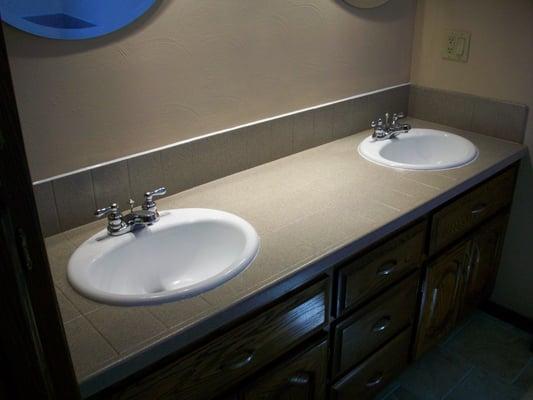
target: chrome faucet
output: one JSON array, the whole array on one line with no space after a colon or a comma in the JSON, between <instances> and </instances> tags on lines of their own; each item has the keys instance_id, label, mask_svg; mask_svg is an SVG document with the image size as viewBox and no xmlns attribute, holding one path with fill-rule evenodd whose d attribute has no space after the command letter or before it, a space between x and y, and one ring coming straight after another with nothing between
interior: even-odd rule
<instances>
[{"instance_id":1,"label":"chrome faucet","mask_svg":"<svg viewBox=\"0 0 533 400\"><path fill-rule=\"evenodd\" d=\"M395 137L399 134L408 132L412 127L408 124L402 124L397 122L406 116L402 113L394 113L391 120L389 113L385 113L385 122L380 117L377 121L372 121L371 126L374 130L372 138L376 140L382 140L391 139Z\"/></svg>"},{"instance_id":2,"label":"chrome faucet","mask_svg":"<svg viewBox=\"0 0 533 400\"><path fill-rule=\"evenodd\" d=\"M144 193L144 201L140 210L134 211L133 207L135 203L131 198L129 202L130 208L130 213L124 216L116 203L111 204L110 206L95 210L95 217L100 218L106 216L108 220L107 230L110 236L118 236L155 223L159 221L159 215L154 197L166 194L166 188L162 187L153 191Z\"/></svg>"}]
</instances>

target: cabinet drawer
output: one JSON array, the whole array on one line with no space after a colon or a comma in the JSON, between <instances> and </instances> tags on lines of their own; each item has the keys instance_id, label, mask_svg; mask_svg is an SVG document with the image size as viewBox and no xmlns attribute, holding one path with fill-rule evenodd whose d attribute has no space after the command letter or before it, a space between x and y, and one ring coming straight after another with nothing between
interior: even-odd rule
<instances>
[{"instance_id":1,"label":"cabinet drawer","mask_svg":"<svg viewBox=\"0 0 533 400\"><path fill-rule=\"evenodd\" d=\"M418 271L387 292L338 325L335 331L334 374L338 376L357 364L366 357L372 353L399 332L413 323L416 306L420 273Z\"/></svg>"},{"instance_id":2,"label":"cabinet drawer","mask_svg":"<svg viewBox=\"0 0 533 400\"><path fill-rule=\"evenodd\" d=\"M317 283L299 292L255 317L232 329L174 362L140 379L134 384L127 387L116 393L113 398L120 399L192 399L196 400L212 398L274 359L326 324L327 300L327 278Z\"/></svg>"},{"instance_id":3,"label":"cabinet drawer","mask_svg":"<svg viewBox=\"0 0 533 400\"><path fill-rule=\"evenodd\" d=\"M458 239L474 227L496 213L498 211L511 203L515 184L515 178L517 167L515 166L488 180L470 192L453 201L433 215L432 219L430 249L430 254L433 254L447 245Z\"/></svg>"},{"instance_id":4,"label":"cabinet drawer","mask_svg":"<svg viewBox=\"0 0 533 400\"><path fill-rule=\"evenodd\" d=\"M337 312L339 316L346 309L352 307L397 280L411 271L419 267L422 260L426 228L425 221L406 230L359 258L340 269L338 273L338 297Z\"/></svg>"},{"instance_id":5,"label":"cabinet drawer","mask_svg":"<svg viewBox=\"0 0 533 400\"><path fill-rule=\"evenodd\" d=\"M285 363L275 366L267 375L263 376L256 381L247 389L243 393L242 398L245 400L285 400L300 399L317 400L324 399L326 394L326 380L328 348L326 339L324 341Z\"/></svg>"},{"instance_id":6,"label":"cabinet drawer","mask_svg":"<svg viewBox=\"0 0 533 400\"><path fill-rule=\"evenodd\" d=\"M340 400L356 400L372 399L393 379L404 369L408 362L408 358L411 334L411 328L407 328L383 348L374 354L362 364L348 374L333 386L333 399Z\"/></svg>"}]
</instances>

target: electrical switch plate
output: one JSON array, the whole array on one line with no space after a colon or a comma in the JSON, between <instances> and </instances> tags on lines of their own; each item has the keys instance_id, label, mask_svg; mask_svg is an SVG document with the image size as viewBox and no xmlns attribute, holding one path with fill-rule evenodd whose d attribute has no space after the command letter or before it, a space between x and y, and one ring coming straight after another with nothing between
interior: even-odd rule
<instances>
[{"instance_id":1,"label":"electrical switch plate","mask_svg":"<svg viewBox=\"0 0 533 400\"><path fill-rule=\"evenodd\" d=\"M470 44L470 38L471 34L469 32L454 30L446 30L445 32L442 53L442 58L454 61L467 62L468 60Z\"/></svg>"}]
</instances>

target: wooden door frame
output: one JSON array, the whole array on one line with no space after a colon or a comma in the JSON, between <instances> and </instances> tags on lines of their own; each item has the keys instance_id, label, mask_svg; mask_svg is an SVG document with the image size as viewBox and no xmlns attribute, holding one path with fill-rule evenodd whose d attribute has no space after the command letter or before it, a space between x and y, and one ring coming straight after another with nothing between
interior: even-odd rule
<instances>
[{"instance_id":1,"label":"wooden door frame","mask_svg":"<svg viewBox=\"0 0 533 400\"><path fill-rule=\"evenodd\" d=\"M3 27L0 22L0 293L1 328L0 333L0 380L8 399L79 399L80 395L59 310L35 203L32 184L26 157L3 31Z\"/></svg>"}]
</instances>

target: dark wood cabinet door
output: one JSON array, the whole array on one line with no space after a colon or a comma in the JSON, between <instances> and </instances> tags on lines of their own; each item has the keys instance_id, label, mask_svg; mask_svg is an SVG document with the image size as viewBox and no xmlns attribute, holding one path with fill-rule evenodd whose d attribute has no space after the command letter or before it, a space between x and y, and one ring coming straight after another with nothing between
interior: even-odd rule
<instances>
[{"instance_id":1,"label":"dark wood cabinet door","mask_svg":"<svg viewBox=\"0 0 533 400\"><path fill-rule=\"evenodd\" d=\"M276 366L268 373L252 384L243 394L242 399L247 400L318 400L325 398L326 375L327 365L327 340L322 342L311 349L284 364Z\"/></svg>"},{"instance_id":2,"label":"dark wood cabinet door","mask_svg":"<svg viewBox=\"0 0 533 400\"><path fill-rule=\"evenodd\" d=\"M245 379L266 366L278 357L282 356L320 330L327 322L328 296L327 292L329 285L327 279L322 279L314 284L289 295L283 300L257 315L172 362L130 384L116 390L113 394L112 399L145 400L189 400L212 399L231 387L239 384Z\"/></svg>"},{"instance_id":3,"label":"dark wood cabinet door","mask_svg":"<svg viewBox=\"0 0 533 400\"><path fill-rule=\"evenodd\" d=\"M465 273L465 285L463 307L461 314L462 319L480 304L488 299L493 289L500 261L502 247L508 220L508 213L495 217L473 234L469 260Z\"/></svg>"},{"instance_id":4,"label":"dark wood cabinet door","mask_svg":"<svg viewBox=\"0 0 533 400\"><path fill-rule=\"evenodd\" d=\"M441 339L448 334L455 324L460 306L464 270L468 256L469 242L463 242L445 253L428 265L426 277L423 288L423 292L415 353L415 357L418 358Z\"/></svg>"}]
</instances>

